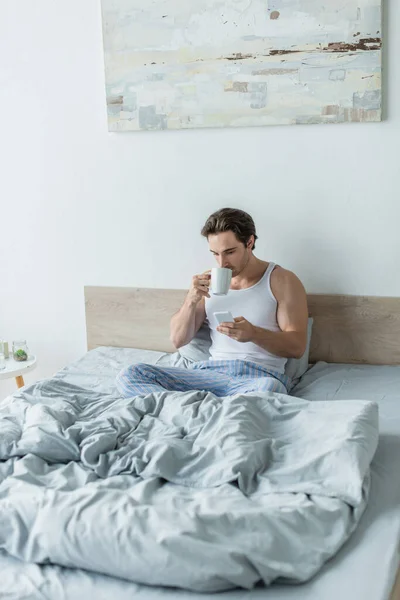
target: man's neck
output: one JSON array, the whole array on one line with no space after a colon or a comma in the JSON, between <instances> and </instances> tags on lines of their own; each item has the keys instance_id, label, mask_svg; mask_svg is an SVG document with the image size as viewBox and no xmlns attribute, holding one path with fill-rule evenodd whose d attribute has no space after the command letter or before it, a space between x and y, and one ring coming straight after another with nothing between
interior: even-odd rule
<instances>
[{"instance_id":1,"label":"man's neck","mask_svg":"<svg viewBox=\"0 0 400 600\"><path fill-rule=\"evenodd\" d=\"M265 272L267 268L269 263L261 260L257 258L252 254L247 264L240 273L236 276L232 278L232 283L231 287L234 289L244 289L253 285L259 281Z\"/></svg>"}]
</instances>

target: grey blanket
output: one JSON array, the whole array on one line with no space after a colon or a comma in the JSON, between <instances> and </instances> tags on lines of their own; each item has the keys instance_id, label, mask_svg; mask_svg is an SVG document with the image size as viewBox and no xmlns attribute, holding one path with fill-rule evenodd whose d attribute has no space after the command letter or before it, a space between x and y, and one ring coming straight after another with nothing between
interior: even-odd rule
<instances>
[{"instance_id":1,"label":"grey blanket","mask_svg":"<svg viewBox=\"0 0 400 600\"><path fill-rule=\"evenodd\" d=\"M21 391L0 404L0 548L16 558L35 563L52 563L95 571L144 584L174 586L201 591L217 591L237 587L250 588L260 581L268 584L277 579L299 582L309 580L353 532L366 506L369 486L369 468L378 440L377 404L362 401L312 402L273 393L219 398L205 392L161 393L126 400L97 389L86 389L57 377Z\"/></svg>"}]
</instances>

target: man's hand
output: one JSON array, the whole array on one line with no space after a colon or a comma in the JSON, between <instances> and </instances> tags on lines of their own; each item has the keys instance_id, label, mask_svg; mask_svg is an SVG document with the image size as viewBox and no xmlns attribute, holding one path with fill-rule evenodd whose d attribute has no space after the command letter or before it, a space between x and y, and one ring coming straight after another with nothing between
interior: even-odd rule
<instances>
[{"instance_id":1,"label":"man's hand","mask_svg":"<svg viewBox=\"0 0 400 600\"><path fill-rule=\"evenodd\" d=\"M209 290L210 284L210 280L211 276L210 273L210 269L202 274L193 276L191 286L188 293L188 298L191 303L197 305L201 299L205 297L210 298Z\"/></svg>"},{"instance_id":2,"label":"man's hand","mask_svg":"<svg viewBox=\"0 0 400 600\"><path fill-rule=\"evenodd\" d=\"M217 327L217 331L239 342L249 342L253 340L255 329L253 325L242 316L234 319L234 323L228 323L230 322L223 323Z\"/></svg>"}]
</instances>

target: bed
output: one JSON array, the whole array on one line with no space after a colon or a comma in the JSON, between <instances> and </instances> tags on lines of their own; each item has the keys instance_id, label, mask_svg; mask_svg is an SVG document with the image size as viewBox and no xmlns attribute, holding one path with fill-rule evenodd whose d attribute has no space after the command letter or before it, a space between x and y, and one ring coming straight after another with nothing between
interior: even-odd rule
<instances>
[{"instance_id":1,"label":"bed","mask_svg":"<svg viewBox=\"0 0 400 600\"><path fill-rule=\"evenodd\" d=\"M346 600L400 600L400 578L396 578L399 562L400 520L400 470L398 466L400 454L400 305L399 299L309 295L309 306L314 322L310 353L311 367L292 390L292 395L306 400L335 402L357 398L377 402L380 415L380 441L372 463L371 492L368 505L355 532L334 557L307 583L297 586L276 584L267 588L260 586L248 591L241 589L215 594L209 592L205 597L254 600L332 600L340 597ZM69 389L73 396L77 387L93 394L112 394L116 374L122 367L135 362L162 363L170 359L172 349L169 343L167 326L169 317L179 306L184 296L184 291L111 288L86 288L86 314L89 352L82 358L54 375L51 381L52 389ZM50 564L40 565L19 561L3 551L0 555L0 597L13 599L60 598L140 598L146 600L165 598L200 599L204 594L163 587L149 587L82 569L69 569ZM38 398L48 383L39 382L28 388L28 393ZM18 393L4 402L18 398Z\"/></svg>"}]
</instances>

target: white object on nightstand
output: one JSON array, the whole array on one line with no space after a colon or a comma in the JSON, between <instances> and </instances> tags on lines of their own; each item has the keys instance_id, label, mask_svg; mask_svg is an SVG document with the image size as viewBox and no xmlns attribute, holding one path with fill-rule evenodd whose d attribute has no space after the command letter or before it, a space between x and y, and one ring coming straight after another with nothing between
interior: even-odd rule
<instances>
[{"instance_id":1,"label":"white object on nightstand","mask_svg":"<svg viewBox=\"0 0 400 600\"><path fill-rule=\"evenodd\" d=\"M0 380L15 377L18 388L25 386L24 382L23 375L35 369L37 364L36 356L29 355L27 361L17 361L13 359L11 353L9 358L5 360L6 368L0 371Z\"/></svg>"}]
</instances>

